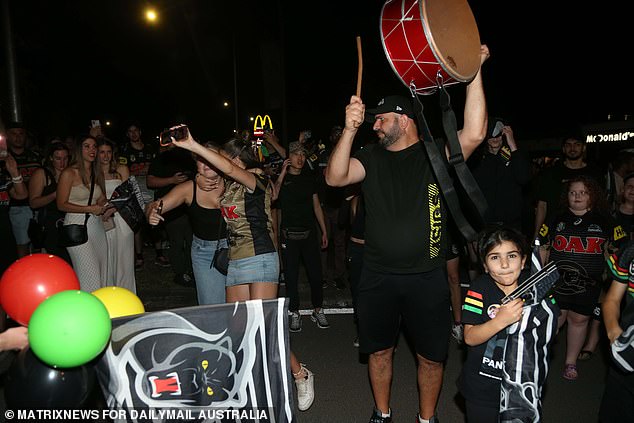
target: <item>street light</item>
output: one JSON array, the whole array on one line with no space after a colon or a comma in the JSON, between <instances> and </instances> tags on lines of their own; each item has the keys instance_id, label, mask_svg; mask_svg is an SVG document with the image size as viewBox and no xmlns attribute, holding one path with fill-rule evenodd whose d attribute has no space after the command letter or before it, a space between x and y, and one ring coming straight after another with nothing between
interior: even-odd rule
<instances>
[{"instance_id":1,"label":"street light","mask_svg":"<svg viewBox=\"0 0 634 423\"><path fill-rule=\"evenodd\" d=\"M155 9L151 8L147 8L145 11L145 20L152 24L156 23L158 19L158 15Z\"/></svg>"}]
</instances>

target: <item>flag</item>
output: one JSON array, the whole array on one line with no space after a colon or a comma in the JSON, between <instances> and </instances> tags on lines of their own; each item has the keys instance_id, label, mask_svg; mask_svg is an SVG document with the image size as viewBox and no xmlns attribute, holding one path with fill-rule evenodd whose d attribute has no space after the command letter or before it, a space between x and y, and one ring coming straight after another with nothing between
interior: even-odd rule
<instances>
[{"instance_id":1,"label":"flag","mask_svg":"<svg viewBox=\"0 0 634 423\"><path fill-rule=\"evenodd\" d=\"M128 179L116 187L109 201L117 210L117 211L128 225L133 232L137 232L141 224L145 221L144 208L144 201L137 181L134 176L130 176Z\"/></svg>"},{"instance_id":2,"label":"flag","mask_svg":"<svg viewBox=\"0 0 634 423\"><path fill-rule=\"evenodd\" d=\"M181 410L231 410L243 413L241 418L205 419L212 422L292 422L294 409L287 322L287 299L281 298L274 300L256 300L218 305L192 307L113 319L111 342L96 366L97 375L109 408L113 410L147 411L146 415L152 415L152 410L176 409ZM245 412L251 417L244 419Z\"/></svg>"},{"instance_id":3,"label":"flag","mask_svg":"<svg viewBox=\"0 0 634 423\"><path fill-rule=\"evenodd\" d=\"M499 422L514 423L540 422L542 411L541 402L542 390L548 373L550 349L557 331L557 322L560 311L553 298L545 296L560 277L556 267L551 263L543 267L539 258L538 244L531 253L531 275L528 280L534 283L521 283L518 292L523 291L517 298L525 298L522 318L508 328L508 334L504 350L504 365L502 375ZM523 285L529 289L521 289Z\"/></svg>"}]
</instances>

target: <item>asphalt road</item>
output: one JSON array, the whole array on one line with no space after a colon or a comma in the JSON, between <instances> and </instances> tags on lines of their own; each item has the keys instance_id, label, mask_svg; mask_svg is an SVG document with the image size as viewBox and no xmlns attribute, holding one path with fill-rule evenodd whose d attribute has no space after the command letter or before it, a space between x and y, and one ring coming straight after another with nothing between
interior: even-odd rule
<instances>
[{"instance_id":1,"label":"asphalt road","mask_svg":"<svg viewBox=\"0 0 634 423\"><path fill-rule=\"evenodd\" d=\"M291 348L315 375L315 401L312 407L303 413L296 410L297 420L302 423L367 422L372 412L373 401L367 374L367 358L361 355L352 344L356 331L351 314L344 314L351 303L349 290L338 290L330 286L324 289L324 308L329 309L330 329L320 329L304 314L302 332L291 334ZM565 354L565 339L566 331L564 327L556 339L552 352L551 366L543 397L543 421L548 422L565 422L586 423L596 422L607 369L607 339L589 361L579 362L579 379L573 382L562 378ZM414 422L418 404L415 357L407 342L406 336L402 335L395 355L391 405L395 422ZM195 304L195 289L173 285L169 270L152 268L151 261L145 270L138 273L138 285L139 295L149 311ZM443 386L438 406L438 416L443 423L463 423L465 419L456 384L465 355L465 349L451 338L448 359L446 363ZM310 293L307 281L302 273L300 277L300 300L302 309L310 306ZM282 285L279 293L285 292Z\"/></svg>"}]
</instances>

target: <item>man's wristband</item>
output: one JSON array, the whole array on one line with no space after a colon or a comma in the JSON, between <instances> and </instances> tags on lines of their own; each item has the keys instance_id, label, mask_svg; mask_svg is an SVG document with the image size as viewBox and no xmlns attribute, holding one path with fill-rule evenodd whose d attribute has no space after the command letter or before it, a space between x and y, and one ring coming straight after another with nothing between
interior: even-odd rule
<instances>
[{"instance_id":1,"label":"man's wristband","mask_svg":"<svg viewBox=\"0 0 634 423\"><path fill-rule=\"evenodd\" d=\"M12 182L15 183L22 183L24 180L22 175L20 175L16 177L12 177Z\"/></svg>"}]
</instances>

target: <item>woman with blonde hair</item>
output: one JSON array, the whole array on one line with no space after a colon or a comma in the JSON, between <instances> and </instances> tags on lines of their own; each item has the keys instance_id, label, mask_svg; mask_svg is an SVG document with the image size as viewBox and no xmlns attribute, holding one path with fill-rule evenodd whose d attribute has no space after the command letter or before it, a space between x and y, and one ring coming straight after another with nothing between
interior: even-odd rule
<instances>
[{"instance_id":1,"label":"woman with blonde hair","mask_svg":"<svg viewBox=\"0 0 634 423\"><path fill-rule=\"evenodd\" d=\"M113 206L104 213L103 218L105 226L108 250L108 260L106 284L125 288L136 294L136 285L134 263L134 232ZM111 198L113 193L118 186L129 178L130 174L128 167L119 163L115 156L115 143L105 138L101 138L97 141L98 149L98 164L99 172L103 173L106 193L106 198Z\"/></svg>"}]
</instances>

